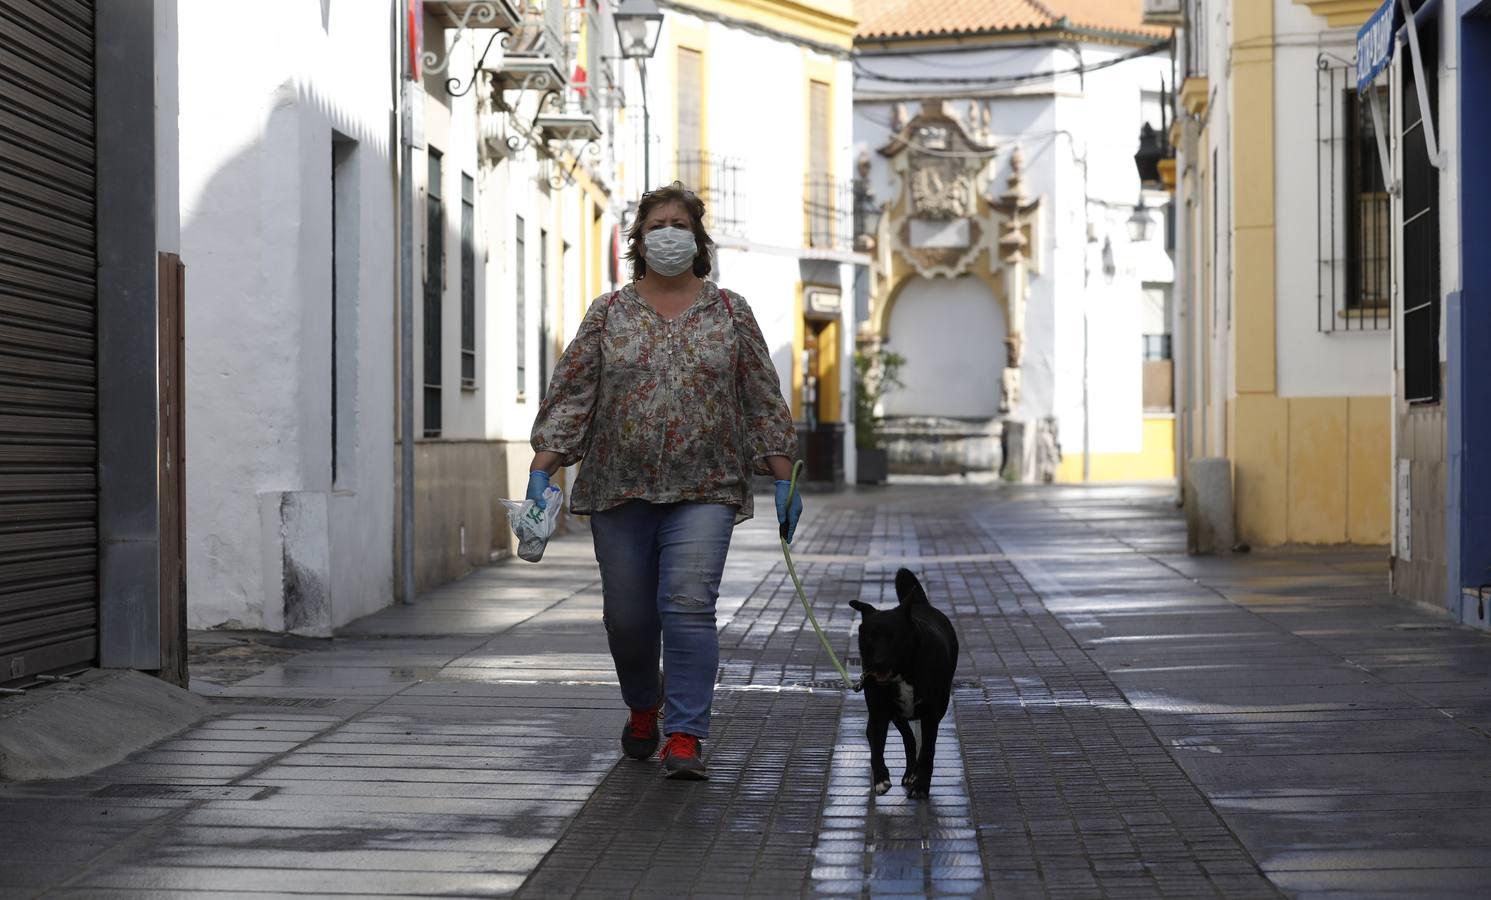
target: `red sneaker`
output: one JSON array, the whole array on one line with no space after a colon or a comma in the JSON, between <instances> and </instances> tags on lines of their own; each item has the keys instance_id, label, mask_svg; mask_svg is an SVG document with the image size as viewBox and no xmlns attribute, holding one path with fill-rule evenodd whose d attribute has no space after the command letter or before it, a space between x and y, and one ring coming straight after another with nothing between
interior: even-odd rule
<instances>
[{"instance_id":1,"label":"red sneaker","mask_svg":"<svg viewBox=\"0 0 1491 900\"><path fill-rule=\"evenodd\" d=\"M707 769L700 755L700 739L695 736L684 733L671 733L663 748L661 758L668 778L684 780L707 780Z\"/></svg>"},{"instance_id":2,"label":"red sneaker","mask_svg":"<svg viewBox=\"0 0 1491 900\"><path fill-rule=\"evenodd\" d=\"M657 748L659 737L658 715L661 707L660 703L646 710L631 710L628 722L622 733L621 740L622 748L625 755L635 760L648 760Z\"/></svg>"}]
</instances>

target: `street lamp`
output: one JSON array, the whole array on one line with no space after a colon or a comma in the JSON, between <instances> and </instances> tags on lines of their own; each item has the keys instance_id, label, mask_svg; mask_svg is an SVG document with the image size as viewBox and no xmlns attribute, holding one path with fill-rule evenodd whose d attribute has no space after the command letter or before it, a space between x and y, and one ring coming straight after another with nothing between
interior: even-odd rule
<instances>
[{"instance_id":1,"label":"street lamp","mask_svg":"<svg viewBox=\"0 0 1491 900\"><path fill-rule=\"evenodd\" d=\"M1129 236L1132 242L1138 243L1147 241L1152 237L1154 229L1154 221L1143 201L1142 190L1140 197L1136 202L1133 213L1126 223Z\"/></svg>"},{"instance_id":2,"label":"street lamp","mask_svg":"<svg viewBox=\"0 0 1491 900\"><path fill-rule=\"evenodd\" d=\"M622 0L614 14L615 25L620 43L620 52L625 59L644 59L653 57L659 39L663 17L653 0Z\"/></svg>"},{"instance_id":3,"label":"street lamp","mask_svg":"<svg viewBox=\"0 0 1491 900\"><path fill-rule=\"evenodd\" d=\"M622 0L613 15L622 58L633 59L638 63L641 85L644 120L644 191L650 190L650 114L647 101L646 60L653 57L659 40L663 17L654 0Z\"/></svg>"}]
</instances>

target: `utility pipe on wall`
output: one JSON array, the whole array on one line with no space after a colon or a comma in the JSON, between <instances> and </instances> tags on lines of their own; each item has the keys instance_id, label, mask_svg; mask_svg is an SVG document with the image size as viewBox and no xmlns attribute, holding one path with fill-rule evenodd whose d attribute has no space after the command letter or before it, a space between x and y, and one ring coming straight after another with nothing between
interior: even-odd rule
<instances>
[{"instance_id":1,"label":"utility pipe on wall","mask_svg":"<svg viewBox=\"0 0 1491 900\"><path fill-rule=\"evenodd\" d=\"M401 527L399 544L401 585L398 599L405 604L414 602L414 470L413 261L412 171L413 145L411 100L418 100L418 95L413 90L410 41L404 0L400 0L398 19L399 64L394 68L398 75L399 89L396 93L399 164L399 179L396 202L398 213L400 245L398 260L400 290L398 308L399 342L399 395L398 410L401 478L399 507Z\"/></svg>"}]
</instances>

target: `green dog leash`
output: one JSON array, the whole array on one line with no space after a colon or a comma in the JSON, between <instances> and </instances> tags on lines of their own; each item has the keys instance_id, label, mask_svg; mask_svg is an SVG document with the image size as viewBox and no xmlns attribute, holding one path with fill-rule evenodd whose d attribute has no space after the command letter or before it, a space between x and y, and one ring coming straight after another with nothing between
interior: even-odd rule
<instances>
[{"instance_id":1,"label":"green dog leash","mask_svg":"<svg viewBox=\"0 0 1491 900\"><path fill-rule=\"evenodd\" d=\"M791 579L808 619L842 679L848 691L859 691L861 687L853 683L846 670L835 653L830 643L818 622L811 606L806 597L795 567L787 538L788 523L782 522L779 529L779 536L782 550ZM804 464L802 460L797 460L793 466L787 499L787 506L790 510L792 500L796 493L796 487L799 475Z\"/></svg>"}]
</instances>

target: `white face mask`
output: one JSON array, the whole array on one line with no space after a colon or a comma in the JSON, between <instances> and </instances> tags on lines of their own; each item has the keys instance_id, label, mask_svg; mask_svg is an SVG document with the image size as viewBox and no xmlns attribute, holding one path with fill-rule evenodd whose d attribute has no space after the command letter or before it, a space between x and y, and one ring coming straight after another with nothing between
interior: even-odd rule
<instances>
[{"instance_id":1,"label":"white face mask","mask_svg":"<svg viewBox=\"0 0 1491 900\"><path fill-rule=\"evenodd\" d=\"M693 234L690 230L673 226L653 230L646 233L644 239L644 257L648 267L664 277L677 275L690 268L697 254L697 245Z\"/></svg>"}]
</instances>

